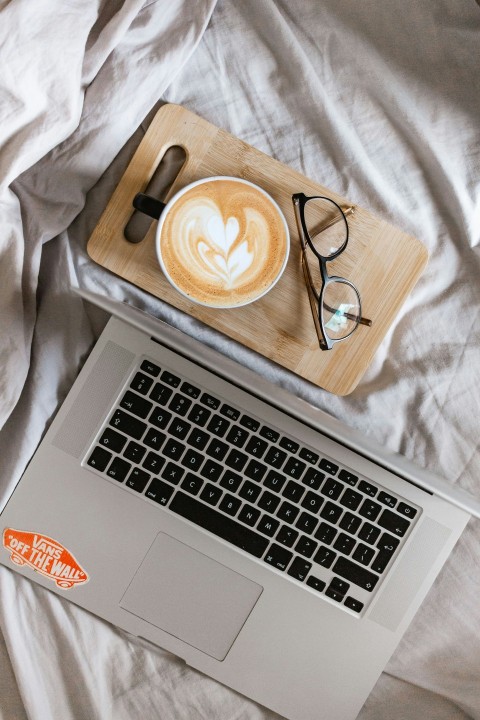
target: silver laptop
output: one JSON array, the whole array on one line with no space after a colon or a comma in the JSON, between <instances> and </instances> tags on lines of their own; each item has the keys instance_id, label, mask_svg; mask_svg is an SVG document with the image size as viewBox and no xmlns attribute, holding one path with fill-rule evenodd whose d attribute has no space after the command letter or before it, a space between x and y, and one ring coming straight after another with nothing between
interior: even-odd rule
<instances>
[{"instance_id":1,"label":"silver laptop","mask_svg":"<svg viewBox=\"0 0 480 720\"><path fill-rule=\"evenodd\" d=\"M480 518L480 504L471 496L396 456L389 455L334 419L175 329L134 308L84 291L77 291L85 299L110 312L112 316L2 514L1 563L133 634L176 654L193 667L291 720L347 720L355 718L472 514Z\"/></svg>"}]
</instances>

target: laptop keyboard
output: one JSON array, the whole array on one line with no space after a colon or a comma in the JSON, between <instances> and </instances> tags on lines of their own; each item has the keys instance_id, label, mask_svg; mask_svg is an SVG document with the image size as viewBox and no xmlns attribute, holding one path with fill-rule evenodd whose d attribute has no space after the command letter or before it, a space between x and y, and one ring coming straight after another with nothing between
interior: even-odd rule
<instances>
[{"instance_id":1,"label":"laptop keyboard","mask_svg":"<svg viewBox=\"0 0 480 720\"><path fill-rule=\"evenodd\" d=\"M276 429L244 409L230 404L148 359L144 359L101 430L85 461L87 466L221 538L358 615L369 603L383 575L400 549L419 510L399 496L356 474L329 457Z\"/></svg>"}]
</instances>

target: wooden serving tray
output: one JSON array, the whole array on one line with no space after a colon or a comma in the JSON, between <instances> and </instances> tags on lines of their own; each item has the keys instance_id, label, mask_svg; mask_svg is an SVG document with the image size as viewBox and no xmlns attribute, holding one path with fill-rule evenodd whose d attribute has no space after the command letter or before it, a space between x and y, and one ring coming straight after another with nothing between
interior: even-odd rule
<instances>
[{"instance_id":1,"label":"wooden serving tray","mask_svg":"<svg viewBox=\"0 0 480 720\"><path fill-rule=\"evenodd\" d=\"M291 197L294 192L303 192L307 195L326 195L345 207L350 204L347 200L181 107L171 104L162 107L155 116L89 240L87 250L93 260L116 274L332 393L342 395L350 393L360 380L401 306L417 281L427 261L427 251L418 240L357 206L349 220L350 238L347 250L329 264L329 273L346 277L356 285L361 295L363 315L373 321L372 327L359 326L352 336L329 351L319 349L300 262L300 247ZM229 175L247 179L265 189L276 201L284 212L291 234L290 257L283 277L266 296L248 306L223 310L206 308L187 300L170 285L161 272L155 255L155 222L139 244L129 243L124 236L124 229L133 212L132 201L137 192L144 192L166 151L173 146L183 147L187 158L166 199L192 181L208 176Z\"/></svg>"}]
</instances>

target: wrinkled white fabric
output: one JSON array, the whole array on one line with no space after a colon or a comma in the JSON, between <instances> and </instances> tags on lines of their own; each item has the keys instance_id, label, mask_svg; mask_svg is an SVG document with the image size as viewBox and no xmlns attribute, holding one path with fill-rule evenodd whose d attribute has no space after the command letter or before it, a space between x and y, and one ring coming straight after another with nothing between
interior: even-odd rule
<instances>
[{"instance_id":1,"label":"wrinkled white fabric","mask_svg":"<svg viewBox=\"0 0 480 720\"><path fill-rule=\"evenodd\" d=\"M0 366L0 491L5 502L107 317L69 295L71 283L136 303L217 348L423 466L480 495L479 421L480 391L480 154L478 52L480 33L480 7L472 0L389 3L324 0L200 0L77 2L11 0L0 4ZM427 269L397 317L357 390L346 398L335 397L299 379L96 266L86 255L86 242L141 137L158 100L176 102L422 239L431 254ZM0 566L0 719L58 720L102 718L265 720L275 715L193 671L167 653L144 646L86 612ZM480 719L480 583L476 569L480 552L480 524L472 520L363 709L361 720L413 720L422 716L439 720Z\"/></svg>"}]
</instances>

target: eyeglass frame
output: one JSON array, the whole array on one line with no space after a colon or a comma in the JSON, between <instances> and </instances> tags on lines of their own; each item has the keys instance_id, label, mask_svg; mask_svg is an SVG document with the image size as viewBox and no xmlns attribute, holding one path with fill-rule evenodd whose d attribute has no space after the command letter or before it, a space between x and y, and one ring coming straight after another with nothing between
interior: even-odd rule
<instances>
[{"instance_id":1,"label":"eyeglass frame","mask_svg":"<svg viewBox=\"0 0 480 720\"><path fill-rule=\"evenodd\" d=\"M349 238L349 226L346 215L354 213L354 206L343 210L337 202L327 196L307 196L303 193L294 193L292 198L302 251L302 266L312 314L319 343L321 350L331 350L336 343L348 339L360 324L371 327L372 321L362 316L361 300L359 291L353 283L345 278L338 276L330 276L327 271L326 263L335 259L346 249ZM306 225L304 209L308 201L317 199L328 201L334 205L340 213L346 228L346 237L342 246L329 256L323 256L315 248ZM342 314L349 319L356 320L356 324L348 334L340 338L330 338L326 332L322 309L324 296L327 286L335 282L343 283L352 288L358 298L358 313L353 317L348 313ZM306 256L307 245L319 261L319 267L322 284L319 293L315 288ZM340 220L340 219L325 224L317 234L319 234ZM328 310L335 314L334 308L324 305Z\"/></svg>"}]
</instances>

